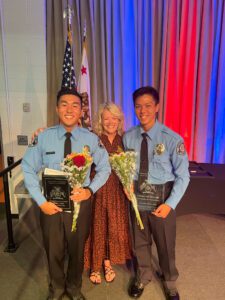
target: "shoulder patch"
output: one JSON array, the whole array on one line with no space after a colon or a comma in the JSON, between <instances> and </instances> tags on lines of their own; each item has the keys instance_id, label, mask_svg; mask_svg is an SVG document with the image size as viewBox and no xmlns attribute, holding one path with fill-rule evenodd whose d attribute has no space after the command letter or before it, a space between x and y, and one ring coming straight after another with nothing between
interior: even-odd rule
<instances>
[{"instance_id":1,"label":"shoulder patch","mask_svg":"<svg viewBox=\"0 0 225 300\"><path fill-rule=\"evenodd\" d=\"M37 145L38 143L38 136L35 136L33 140L28 146L29 147L33 147Z\"/></svg>"},{"instance_id":2,"label":"shoulder patch","mask_svg":"<svg viewBox=\"0 0 225 300\"><path fill-rule=\"evenodd\" d=\"M103 143L99 137L98 140L98 146L101 148L105 148L104 144Z\"/></svg>"},{"instance_id":3,"label":"shoulder patch","mask_svg":"<svg viewBox=\"0 0 225 300\"><path fill-rule=\"evenodd\" d=\"M179 155L184 155L186 152L185 146L183 142L182 141L178 143L176 149L176 153Z\"/></svg>"}]
</instances>

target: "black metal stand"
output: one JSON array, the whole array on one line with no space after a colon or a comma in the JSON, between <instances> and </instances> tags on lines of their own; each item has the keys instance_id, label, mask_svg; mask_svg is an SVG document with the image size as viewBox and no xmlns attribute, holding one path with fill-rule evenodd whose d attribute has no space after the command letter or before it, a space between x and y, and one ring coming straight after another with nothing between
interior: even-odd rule
<instances>
[{"instance_id":1,"label":"black metal stand","mask_svg":"<svg viewBox=\"0 0 225 300\"><path fill-rule=\"evenodd\" d=\"M0 177L3 177L3 181L5 198L5 203L6 219L7 223L8 239L8 244L5 249L4 251L7 252L12 253L16 251L18 247L19 246L15 244L13 236L12 216L11 212L10 199L9 189L8 178L8 173L17 166L21 163L22 159L21 159L14 163L13 163L2 171L0 173Z\"/></svg>"},{"instance_id":2,"label":"black metal stand","mask_svg":"<svg viewBox=\"0 0 225 300\"><path fill-rule=\"evenodd\" d=\"M11 212L10 201L9 190L8 179L8 175L7 173L3 175L3 179L5 198L5 202L6 218L7 222L8 238L8 244L4 251L7 252L12 253L16 251L18 247L14 242L13 233L12 221Z\"/></svg>"}]
</instances>

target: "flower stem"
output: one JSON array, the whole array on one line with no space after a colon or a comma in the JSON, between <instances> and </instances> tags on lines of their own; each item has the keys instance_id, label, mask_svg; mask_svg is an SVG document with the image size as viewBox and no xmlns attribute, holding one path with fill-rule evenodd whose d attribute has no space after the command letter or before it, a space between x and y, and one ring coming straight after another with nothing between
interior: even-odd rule
<instances>
[{"instance_id":1,"label":"flower stem","mask_svg":"<svg viewBox=\"0 0 225 300\"><path fill-rule=\"evenodd\" d=\"M134 193L131 193L131 200L135 213L137 221L137 223L140 227L141 231L142 230L144 229L143 222L142 222L138 208L137 201L136 197Z\"/></svg>"},{"instance_id":2,"label":"flower stem","mask_svg":"<svg viewBox=\"0 0 225 300\"><path fill-rule=\"evenodd\" d=\"M78 203L74 201L73 204L74 202L74 209L73 216L72 225L71 232L75 232L77 228L77 221L80 209L80 203Z\"/></svg>"}]
</instances>

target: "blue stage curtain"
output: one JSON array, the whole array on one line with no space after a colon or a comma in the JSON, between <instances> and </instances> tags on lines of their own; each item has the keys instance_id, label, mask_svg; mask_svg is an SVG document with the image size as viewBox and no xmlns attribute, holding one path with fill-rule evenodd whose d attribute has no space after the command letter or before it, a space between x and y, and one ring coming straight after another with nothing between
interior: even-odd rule
<instances>
[{"instance_id":1,"label":"blue stage curtain","mask_svg":"<svg viewBox=\"0 0 225 300\"><path fill-rule=\"evenodd\" d=\"M153 85L160 93L160 107L159 120L183 136L190 159L202 162L225 163L225 60L225 0L200 0L196 1L188 0L104 0L100 1L92 0L71 0L70 2L75 12L73 20L74 52L77 75L79 69L82 30L85 19L87 24L87 46L91 83L92 105L92 114L96 111L100 103L111 100L121 106L125 114L126 128L137 124L133 108L132 95L133 91L143 85ZM62 55L66 37L64 24L64 37L61 33L59 23L64 21L59 20L67 1L63 0L59 6L58 1L50 0L47 3L47 30L48 89L54 87L56 92L60 84L58 71L62 61L58 58ZM51 42L58 39L59 34L62 40L61 45ZM52 12L58 10L57 14Z\"/></svg>"}]
</instances>

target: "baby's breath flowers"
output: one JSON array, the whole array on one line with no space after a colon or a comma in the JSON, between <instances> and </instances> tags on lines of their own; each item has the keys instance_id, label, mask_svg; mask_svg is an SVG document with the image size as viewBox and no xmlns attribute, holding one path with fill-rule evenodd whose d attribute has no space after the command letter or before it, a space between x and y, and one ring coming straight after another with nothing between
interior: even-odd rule
<instances>
[{"instance_id":1,"label":"baby's breath flowers","mask_svg":"<svg viewBox=\"0 0 225 300\"><path fill-rule=\"evenodd\" d=\"M133 151L123 151L113 154L111 154L109 159L112 168L120 180L123 186L129 193L130 199L132 203L135 213L137 220L137 222L141 229L145 229L144 228L138 209L137 200L135 195L133 191L132 190L133 182L133 178L135 173L136 159L136 153Z\"/></svg>"},{"instance_id":2,"label":"baby's breath flowers","mask_svg":"<svg viewBox=\"0 0 225 300\"><path fill-rule=\"evenodd\" d=\"M88 149L85 146L83 150L81 153L72 153L66 156L62 163L62 170L67 174L70 185L73 188L78 188L82 186L85 180L88 170L91 165L93 160L89 153ZM80 203L73 201L74 205L73 219L71 232L72 231L76 231L77 221L80 209Z\"/></svg>"}]
</instances>

